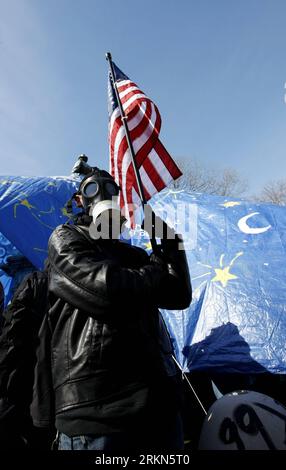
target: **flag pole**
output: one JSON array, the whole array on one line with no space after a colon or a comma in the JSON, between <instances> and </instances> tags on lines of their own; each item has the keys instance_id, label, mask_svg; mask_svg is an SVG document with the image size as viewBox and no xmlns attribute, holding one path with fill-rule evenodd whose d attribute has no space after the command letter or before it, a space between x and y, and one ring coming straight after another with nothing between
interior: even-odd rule
<instances>
[{"instance_id":1,"label":"flag pole","mask_svg":"<svg viewBox=\"0 0 286 470\"><path fill-rule=\"evenodd\" d=\"M126 116L120 99L119 94L116 83L115 74L112 59L111 53L107 51L106 55L106 59L109 64L112 81L113 88L116 96L119 107L122 122L124 127L126 138L131 156L133 166L135 174L137 184L142 205L143 211L144 213L144 207L147 203L144 192L144 190L139 170L136 163L136 157L127 123L127 116ZM156 239L151 236L150 239L153 251L155 251L157 246Z\"/></svg>"}]
</instances>

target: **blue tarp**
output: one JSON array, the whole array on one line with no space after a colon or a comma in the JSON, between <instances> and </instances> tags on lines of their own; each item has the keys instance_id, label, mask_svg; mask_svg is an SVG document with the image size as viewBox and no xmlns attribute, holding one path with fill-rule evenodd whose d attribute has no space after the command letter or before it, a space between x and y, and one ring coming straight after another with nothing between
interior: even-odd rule
<instances>
[{"instance_id":1,"label":"blue tarp","mask_svg":"<svg viewBox=\"0 0 286 470\"><path fill-rule=\"evenodd\" d=\"M286 245L286 208L267 204L260 204L233 199L181 191L164 190L152 198L151 203L157 214L183 234L185 242L193 289L193 300L190 308L183 311L162 311L174 344L177 357L185 370L212 370L216 372L232 372L255 373L267 371L278 373L286 373L286 269L285 265ZM37 267L41 268L47 253L48 237L55 226L68 220L65 204L74 191L77 183L69 178L41 178L1 177L0 182L0 232ZM137 236L134 243L148 249L148 238Z\"/></svg>"},{"instance_id":2,"label":"blue tarp","mask_svg":"<svg viewBox=\"0 0 286 470\"><path fill-rule=\"evenodd\" d=\"M77 183L71 179L63 177L6 177L4 176L0 178L0 232L17 247L17 249L29 259L37 268L42 269L47 253L47 245L48 239L51 233L56 226L67 221L68 217L66 206L67 202L77 187Z\"/></svg>"}]
</instances>

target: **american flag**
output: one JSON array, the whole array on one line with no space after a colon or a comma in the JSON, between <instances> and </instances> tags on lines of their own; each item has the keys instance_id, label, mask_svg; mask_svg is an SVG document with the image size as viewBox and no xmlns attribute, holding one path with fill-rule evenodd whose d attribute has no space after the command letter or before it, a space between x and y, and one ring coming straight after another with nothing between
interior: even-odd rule
<instances>
[{"instance_id":1,"label":"american flag","mask_svg":"<svg viewBox=\"0 0 286 470\"><path fill-rule=\"evenodd\" d=\"M156 105L113 63L116 85L126 118L127 123L136 158L136 163L142 182L146 202L155 194L163 189L172 181L178 178L182 174L177 166L159 139L159 134L161 126L161 117ZM142 207L134 169L116 96L112 83L111 73L109 73L108 88L109 134L110 172L121 189L120 194L120 207L124 209L126 218L130 221L132 228L135 223L134 214L137 207Z\"/></svg>"}]
</instances>

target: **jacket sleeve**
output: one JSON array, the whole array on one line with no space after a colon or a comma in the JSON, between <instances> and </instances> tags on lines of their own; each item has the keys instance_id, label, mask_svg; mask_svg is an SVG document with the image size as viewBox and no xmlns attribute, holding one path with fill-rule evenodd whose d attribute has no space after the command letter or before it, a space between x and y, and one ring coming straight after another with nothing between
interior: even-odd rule
<instances>
[{"instance_id":1,"label":"jacket sleeve","mask_svg":"<svg viewBox=\"0 0 286 470\"><path fill-rule=\"evenodd\" d=\"M117 263L111 260L106 260L99 250L95 250L93 246L71 226L64 225L57 228L53 233L49 242L49 260L52 266L49 286L50 292L76 307L97 316L105 313L111 307L123 305L127 306L136 303L151 303L158 306L159 298L166 285L171 287L173 278L177 282L165 263L159 263L151 260L145 265L138 269L123 268Z\"/></svg>"},{"instance_id":2,"label":"jacket sleeve","mask_svg":"<svg viewBox=\"0 0 286 470\"><path fill-rule=\"evenodd\" d=\"M150 265L144 267L138 271L134 270L115 267L110 273L110 290L113 294L114 298L118 298L123 302L131 298L136 302L146 301L149 298L158 308L173 309L179 310L189 307L192 297L192 290L188 266L182 240L177 234L174 240L162 240L161 250L158 246L158 252L150 256ZM154 267L160 268L161 272L156 272Z\"/></svg>"}]
</instances>

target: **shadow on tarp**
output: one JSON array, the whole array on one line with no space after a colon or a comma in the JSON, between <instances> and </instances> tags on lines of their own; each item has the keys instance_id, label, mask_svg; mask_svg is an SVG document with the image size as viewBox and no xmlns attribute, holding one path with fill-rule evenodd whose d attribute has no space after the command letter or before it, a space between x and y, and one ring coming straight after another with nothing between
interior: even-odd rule
<instances>
[{"instance_id":1,"label":"shadow on tarp","mask_svg":"<svg viewBox=\"0 0 286 470\"><path fill-rule=\"evenodd\" d=\"M186 346L183 351L188 363L188 367L193 371L186 375L207 412L216 399L212 385L212 381L223 395L238 390L253 390L269 396L286 406L286 376L282 374L273 374L268 371L251 357L249 345L239 333L237 326L229 322L212 330L209 336L202 341L191 346ZM186 381L184 381L184 418L186 449L196 450L201 429L205 416L201 406ZM199 370L200 356L207 354L210 367L204 370ZM198 367L192 370L192 364L194 360ZM229 373L223 372L227 364L229 368ZM233 356L233 349L237 350L237 356ZM212 353L216 360L212 361ZM256 371L249 374L248 370ZM230 355L232 360L228 363Z\"/></svg>"},{"instance_id":2,"label":"shadow on tarp","mask_svg":"<svg viewBox=\"0 0 286 470\"><path fill-rule=\"evenodd\" d=\"M213 370L217 373L227 370L230 373L249 373L250 370L255 373L263 373L268 371L251 357L249 345L240 334L237 326L229 322L211 330L211 333L203 340L190 346L185 346L183 353L187 360L188 369L192 372L196 370L202 370L201 363L209 363L208 371ZM199 360L203 357L203 361Z\"/></svg>"}]
</instances>

